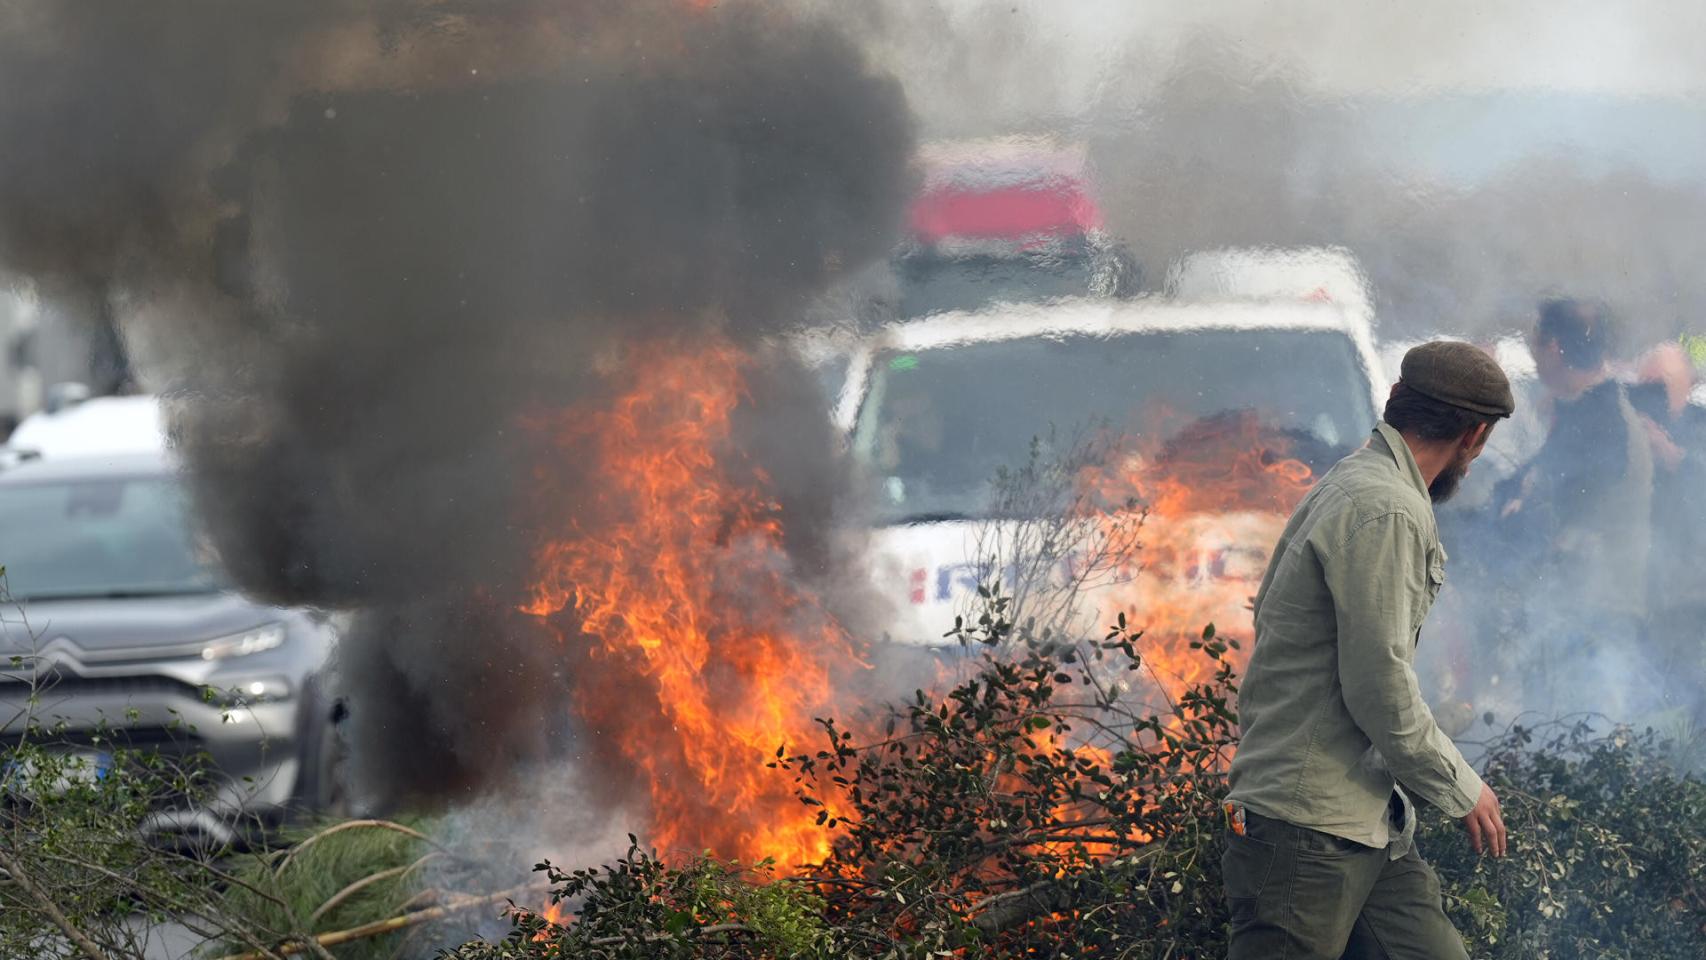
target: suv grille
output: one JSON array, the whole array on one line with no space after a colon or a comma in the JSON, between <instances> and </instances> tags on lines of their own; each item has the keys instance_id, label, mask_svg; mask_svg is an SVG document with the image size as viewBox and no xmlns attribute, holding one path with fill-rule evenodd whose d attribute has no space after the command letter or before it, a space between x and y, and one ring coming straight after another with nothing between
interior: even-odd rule
<instances>
[{"instance_id":1,"label":"suv grille","mask_svg":"<svg viewBox=\"0 0 1706 960\"><path fill-rule=\"evenodd\" d=\"M201 688L169 677L153 675L102 677L86 677L75 674L57 672L40 674L37 678L37 693L45 700L69 696L108 695L176 695L199 697ZM11 683L23 683L22 678L11 677Z\"/></svg>"}]
</instances>

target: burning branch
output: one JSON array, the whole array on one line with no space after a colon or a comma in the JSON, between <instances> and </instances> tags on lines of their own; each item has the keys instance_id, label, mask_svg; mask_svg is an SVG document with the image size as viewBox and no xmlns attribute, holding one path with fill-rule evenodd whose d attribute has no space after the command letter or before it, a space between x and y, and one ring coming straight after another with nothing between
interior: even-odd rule
<instances>
[{"instance_id":1,"label":"burning branch","mask_svg":"<svg viewBox=\"0 0 1706 960\"><path fill-rule=\"evenodd\" d=\"M973 927L986 937L994 937L1018 925L1046 915L1072 910L1085 900L1078 890L1082 878L1065 878L1041 881L1024 888L994 895L977 903L970 912ZM1111 866L1115 869L1128 868L1163 852L1163 848L1157 845L1148 845L1120 858Z\"/></svg>"}]
</instances>

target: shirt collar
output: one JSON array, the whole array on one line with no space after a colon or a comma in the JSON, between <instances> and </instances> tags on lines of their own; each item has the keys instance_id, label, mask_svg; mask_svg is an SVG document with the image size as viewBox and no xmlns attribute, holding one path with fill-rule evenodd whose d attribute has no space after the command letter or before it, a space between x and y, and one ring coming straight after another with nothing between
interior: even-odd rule
<instances>
[{"instance_id":1,"label":"shirt collar","mask_svg":"<svg viewBox=\"0 0 1706 960\"><path fill-rule=\"evenodd\" d=\"M1379 421L1375 428L1375 435L1371 439L1372 444L1385 447L1386 451L1394 460L1400 471L1425 498L1429 495L1428 485L1407 443L1399 432L1384 421Z\"/></svg>"}]
</instances>

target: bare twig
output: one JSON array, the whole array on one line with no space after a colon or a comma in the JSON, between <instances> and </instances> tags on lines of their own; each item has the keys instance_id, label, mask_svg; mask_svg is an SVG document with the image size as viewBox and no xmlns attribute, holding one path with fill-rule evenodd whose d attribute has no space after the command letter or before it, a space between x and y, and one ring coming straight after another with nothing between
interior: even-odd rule
<instances>
[{"instance_id":1,"label":"bare twig","mask_svg":"<svg viewBox=\"0 0 1706 960\"><path fill-rule=\"evenodd\" d=\"M8 853L0 849L0 866L10 877L38 906L45 915L54 923L88 960L109 960L103 950L68 918L48 894L28 876Z\"/></svg>"},{"instance_id":2,"label":"bare twig","mask_svg":"<svg viewBox=\"0 0 1706 960\"><path fill-rule=\"evenodd\" d=\"M361 819L344 821L313 834L294 846L283 858L274 872L279 874L303 851L322 839L349 829L364 828L376 828L392 830L410 836L438 849L444 849L424 833L393 821L376 819Z\"/></svg>"},{"instance_id":3,"label":"bare twig","mask_svg":"<svg viewBox=\"0 0 1706 960\"><path fill-rule=\"evenodd\" d=\"M240 877L221 870L205 860L197 857L187 857L175 852L167 850L162 851L162 855L176 859L204 872L218 880L243 888L257 896L270 902L281 908L288 910L290 905L282 898L259 887Z\"/></svg>"},{"instance_id":4,"label":"bare twig","mask_svg":"<svg viewBox=\"0 0 1706 960\"><path fill-rule=\"evenodd\" d=\"M157 890L148 892L148 897L161 903L182 914L201 918L228 937L249 943L258 956L270 960L279 960L278 955L268 949L243 925L228 917L214 916L205 906L186 901L178 897ZM44 855L48 859L104 876L118 884L124 889L141 890L134 880L94 863L56 855ZM268 897L287 907L276 898Z\"/></svg>"},{"instance_id":5,"label":"bare twig","mask_svg":"<svg viewBox=\"0 0 1706 960\"><path fill-rule=\"evenodd\" d=\"M465 911L506 901L531 889L538 889L535 883L493 894L476 896L449 902L440 906L408 913L341 931L332 932L281 945L273 951L280 956L293 956L317 948L321 950L342 944L394 932L441 919ZM257 950L245 953L227 955L219 960L263 960L268 955Z\"/></svg>"},{"instance_id":6,"label":"bare twig","mask_svg":"<svg viewBox=\"0 0 1706 960\"><path fill-rule=\"evenodd\" d=\"M311 926L325 914L368 886L390 879L405 876L421 864L440 855L436 853L429 853L411 864L382 870L354 881L334 894L308 916L308 922Z\"/></svg>"}]
</instances>

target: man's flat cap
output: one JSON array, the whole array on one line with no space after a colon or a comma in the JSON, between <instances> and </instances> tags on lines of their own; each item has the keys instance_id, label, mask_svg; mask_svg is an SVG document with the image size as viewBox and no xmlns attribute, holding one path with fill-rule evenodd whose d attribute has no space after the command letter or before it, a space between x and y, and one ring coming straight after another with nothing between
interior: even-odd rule
<instances>
[{"instance_id":1,"label":"man's flat cap","mask_svg":"<svg viewBox=\"0 0 1706 960\"><path fill-rule=\"evenodd\" d=\"M1474 412L1503 418L1511 416L1516 408L1509 379L1496 361L1486 352L1467 342L1440 340L1422 344L1408 351L1402 360L1400 380L1408 388L1437 401Z\"/></svg>"}]
</instances>

